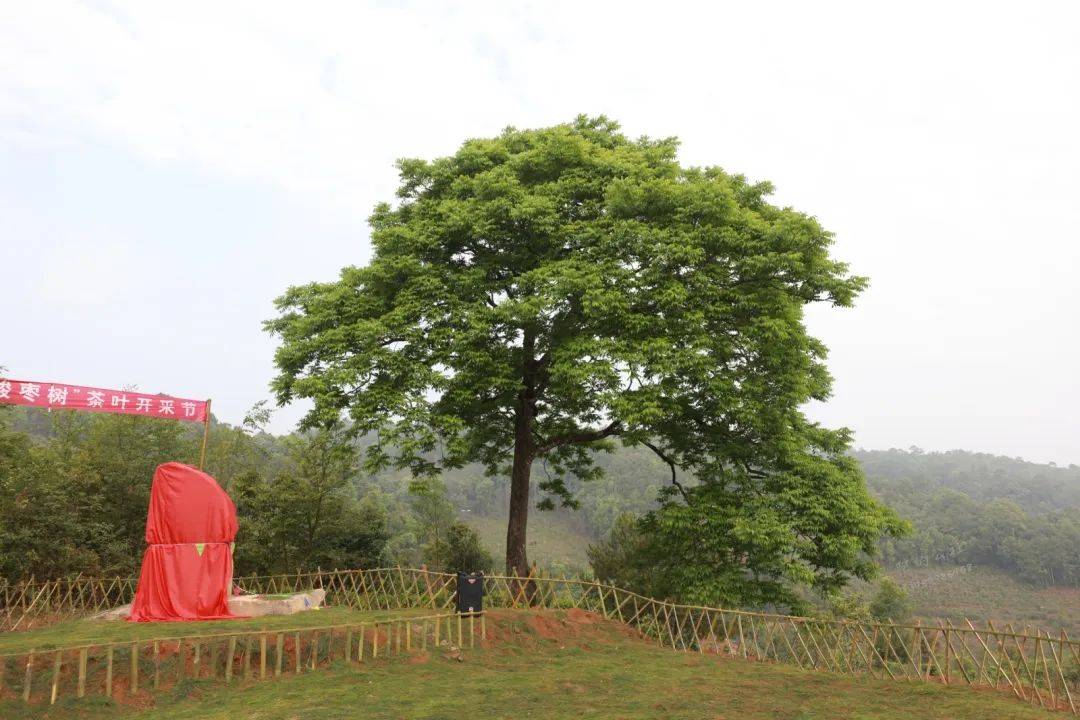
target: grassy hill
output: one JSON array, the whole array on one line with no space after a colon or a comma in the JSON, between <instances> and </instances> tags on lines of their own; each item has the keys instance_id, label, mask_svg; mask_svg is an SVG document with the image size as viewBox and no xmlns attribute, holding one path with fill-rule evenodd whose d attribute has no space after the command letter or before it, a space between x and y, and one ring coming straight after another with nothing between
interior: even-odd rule
<instances>
[{"instance_id":1,"label":"grassy hill","mask_svg":"<svg viewBox=\"0 0 1080 720\"><path fill-rule=\"evenodd\" d=\"M585 549L596 540L581 531L579 526L564 516L548 512L535 512L530 514L528 532L528 558L549 572L559 573L565 572L569 575L579 575L590 569ZM498 568L502 568L505 555L506 517L470 516L465 519L477 532L483 545L492 555Z\"/></svg>"},{"instance_id":2,"label":"grassy hill","mask_svg":"<svg viewBox=\"0 0 1080 720\"><path fill-rule=\"evenodd\" d=\"M947 619L960 624L965 617L980 625L990 620L1001 630L1007 622L1017 629L1029 625L1055 633L1064 628L1072 638L1080 637L1080 588L1040 587L1022 582L1001 571L982 567L945 567L912 569L887 573L908 590L918 616L929 619Z\"/></svg>"},{"instance_id":3,"label":"grassy hill","mask_svg":"<svg viewBox=\"0 0 1080 720\"><path fill-rule=\"evenodd\" d=\"M224 687L220 682L187 680L134 706L100 699L61 702L51 708L29 708L14 700L0 700L0 717L12 720L35 718L99 720L132 717L183 720L239 719L355 718L447 720L460 717L553 719L560 718L632 719L637 718L772 720L983 720L987 718L1036 719L1060 716L1031 708L995 692L917 682L900 682L813 672L794 668L660 649L623 627L581 612L492 612L489 646L458 656L452 653L420 654L358 665L336 664L330 668L296 676Z\"/></svg>"},{"instance_id":4,"label":"grassy hill","mask_svg":"<svg viewBox=\"0 0 1080 720\"><path fill-rule=\"evenodd\" d=\"M1080 637L1080 588L1044 587L1024 582L1003 571L988 567L944 565L936 567L886 570L886 575L893 578L910 594L915 616L927 621L946 620L961 626L966 618L980 625L989 620L1001 628L1009 622L1016 630L1028 625L1056 634L1064 629L1072 638ZM585 550L594 540L567 517L549 513L535 513L530 517L529 536L529 557L548 572L578 574L589 570ZM478 516L465 518L477 531L484 546L496 560L496 569L501 568L505 545L505 518ZM876 583L870 586L855 582L852 589L870 597L876 589Z\"/></svg>"},{"instance_id":5,"label":"grassy hill","mask_svg":"<svg viewBox=\"0 0 1080 720\"><path fill-rule=\"evenodd\" d=\"M914 615L928 621L948 620L961 625L966 617L979 625L991 620L996 625L1010 623L1017 629L1026 625L1043 629L1055 634L1064 628L1072 638L1080 637L1080 588L1044 587L1024 582L1003 571L988 567L945 565L937 567L886 570L886 574L906 589L914 605ZM578 574L590 568L584 551L594 540L566 517L550 513L534 513L529 520L529 557L546 570ZM501 568L505 545L505 517L470 516L466 521L477 530L483 544L496 560L496 568ZM877 589L856 582L852 588L869 596Z\"/></svg>"}]
</instances>

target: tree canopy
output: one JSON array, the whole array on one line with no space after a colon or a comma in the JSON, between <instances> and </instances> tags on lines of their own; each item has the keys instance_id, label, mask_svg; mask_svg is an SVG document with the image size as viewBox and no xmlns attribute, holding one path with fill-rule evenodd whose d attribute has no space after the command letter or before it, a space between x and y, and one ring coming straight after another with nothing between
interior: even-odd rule
<instances>
[{"instance_id":1,"label":"tree canopy","mask_svg":"<svg viewBox=\"0 0 1080 720\"><path fill-rule=\"evenodd\" d=\"M799 407L830 394L825 347L803 325L803 307L816 301L847 307L866 283L828 253L832 236L811 216L767 203L772 187L714 167L682 167L675 139L627 138L610 119L579 117L572 123L536 130L508 129L495 138L467 140L450 158L401 160L398 202L378 205L371 218L373 257L366 266L344 268L338 281L290 288L276 303L280 313L265 326L281 338L273 387L281 404L304 397L314 401L306 426L332 425L347 415L352 431L377 437L367 450L368 467L404 467L421 476L479 461L491 475L510 475L507 570L528 571L525 543L532 465L542 463L544 503L574 504L565 480L596 477L594 454L614 440L651 449L670 469L674 492L655 520L690 567L738 576L750 583L805 581L827 585L870 572L869 556L879 535L900 529L894 517L868 497L857 466L844 456L849 434L808 423ZM714 544L703 553L688 540L707 526Z\"/></svg>"}]
</instances>

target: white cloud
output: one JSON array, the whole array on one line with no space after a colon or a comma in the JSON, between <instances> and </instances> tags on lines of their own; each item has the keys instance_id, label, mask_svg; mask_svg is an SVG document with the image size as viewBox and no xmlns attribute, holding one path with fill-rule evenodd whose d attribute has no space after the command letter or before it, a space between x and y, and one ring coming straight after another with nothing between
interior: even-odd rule
<instances>
[{"instance_id":1,"label":"white cloud","mask_svg":"<svg viewBox=\"0 0 1080 720\"><path fill-rule=\"evenodd\" d=\"M1073 275L1080 262L1080 134L1080 48L1074 39L1080 8L1075 3L805 3L575 2L189 3L123 2L63 3L39 0L0 7L0 150L97 142L119 144L159 167L198 167L208 174L275 189L364 233L362 221L376 201L393 198L395 157L449 154L463 138L494 133L506 125L535 126L568 120L578 113L609 113L633 134L680 135L687 162L718 165L777 183L779 200L816 214L837 233L837 252L873 281L855 312L811 314L813 326L832 348L838 395L820 414L831 422L852 424L865 445L965 446L1080 462L1067 414L1051 408L1080 405L1074 367L1080 362L1080 295ZM325 259L333 267L361 260L362 248ZM1043 418L1028 431L1007 418ZM295 258L269 256L267 266L285 267Z\"/></svg>"},{"instance_id":2,"label":"white cloud","mask_svg":"<svg viewBox=\"0 0 1080 720\"><path fill-rule=\"evenodd\" d=\"M100 312L109 308L123 292L119 279L138 276L141 265L137 249L131 246L106 240L96 240L91 244L84 242L69 242L45 249L36 263L37 283L32 292L44 303L65 312Z\"/></svg>"}]
</instances>

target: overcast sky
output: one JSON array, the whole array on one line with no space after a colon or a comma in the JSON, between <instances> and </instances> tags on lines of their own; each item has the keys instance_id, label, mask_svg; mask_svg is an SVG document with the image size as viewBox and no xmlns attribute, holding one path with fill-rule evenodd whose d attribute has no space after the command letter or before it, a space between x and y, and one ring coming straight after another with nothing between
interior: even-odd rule
<instances>
[{"instance_id":1,"label":"overcast sky","mask_svg":"<svg viewBox=\"0 0 1080 720\"><path fill-rule=\"evenodd\" d=\"M11 377L213 398L215 414L231 423L268 393L274 342L259 325L273 314L272 300L291 284L333 279L342 265L365 263L370 253L366 218L376 201L393 199L396 157L449 155L464 138L567 121L579 113L608 114L633 135L679 136L684 163L717 165L777 185L776 201L815 215L836 234L835 253L872 282L853 310L814 309L810 327L830 346L835 396L809 412L829 424L852 427L859 447L964 448L1061 463L1080 463L1080 289L1080 5L1074 2L618 3L415 2L247 4L0 0L0 243L2 250L0 361ZM277 412L273 429L287 432L301 412L294 407Z\"/></svg>"}]
</instances>

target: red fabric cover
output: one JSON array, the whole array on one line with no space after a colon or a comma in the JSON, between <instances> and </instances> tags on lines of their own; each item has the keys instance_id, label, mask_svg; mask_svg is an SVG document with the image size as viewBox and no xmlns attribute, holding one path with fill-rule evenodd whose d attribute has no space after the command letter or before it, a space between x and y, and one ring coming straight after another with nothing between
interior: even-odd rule
<instances>
[{"instance_id":1,"label":"red fabric cover","mask_svg":"<svg viewBox=\"0 0 1080 720\"><path fill-rule=\"evenodd\" d=\"M229 611L227 602L232 580L233 563L231 546L237 531L236 509L231 499L210 475L182 463L172 462L158 466L154 475L145 535L148 546L145 552L136 594L128 621L182 621L233 617ZM204 548L200 556L197 545L201 543Z\"/></svg>"}]
</instances>

